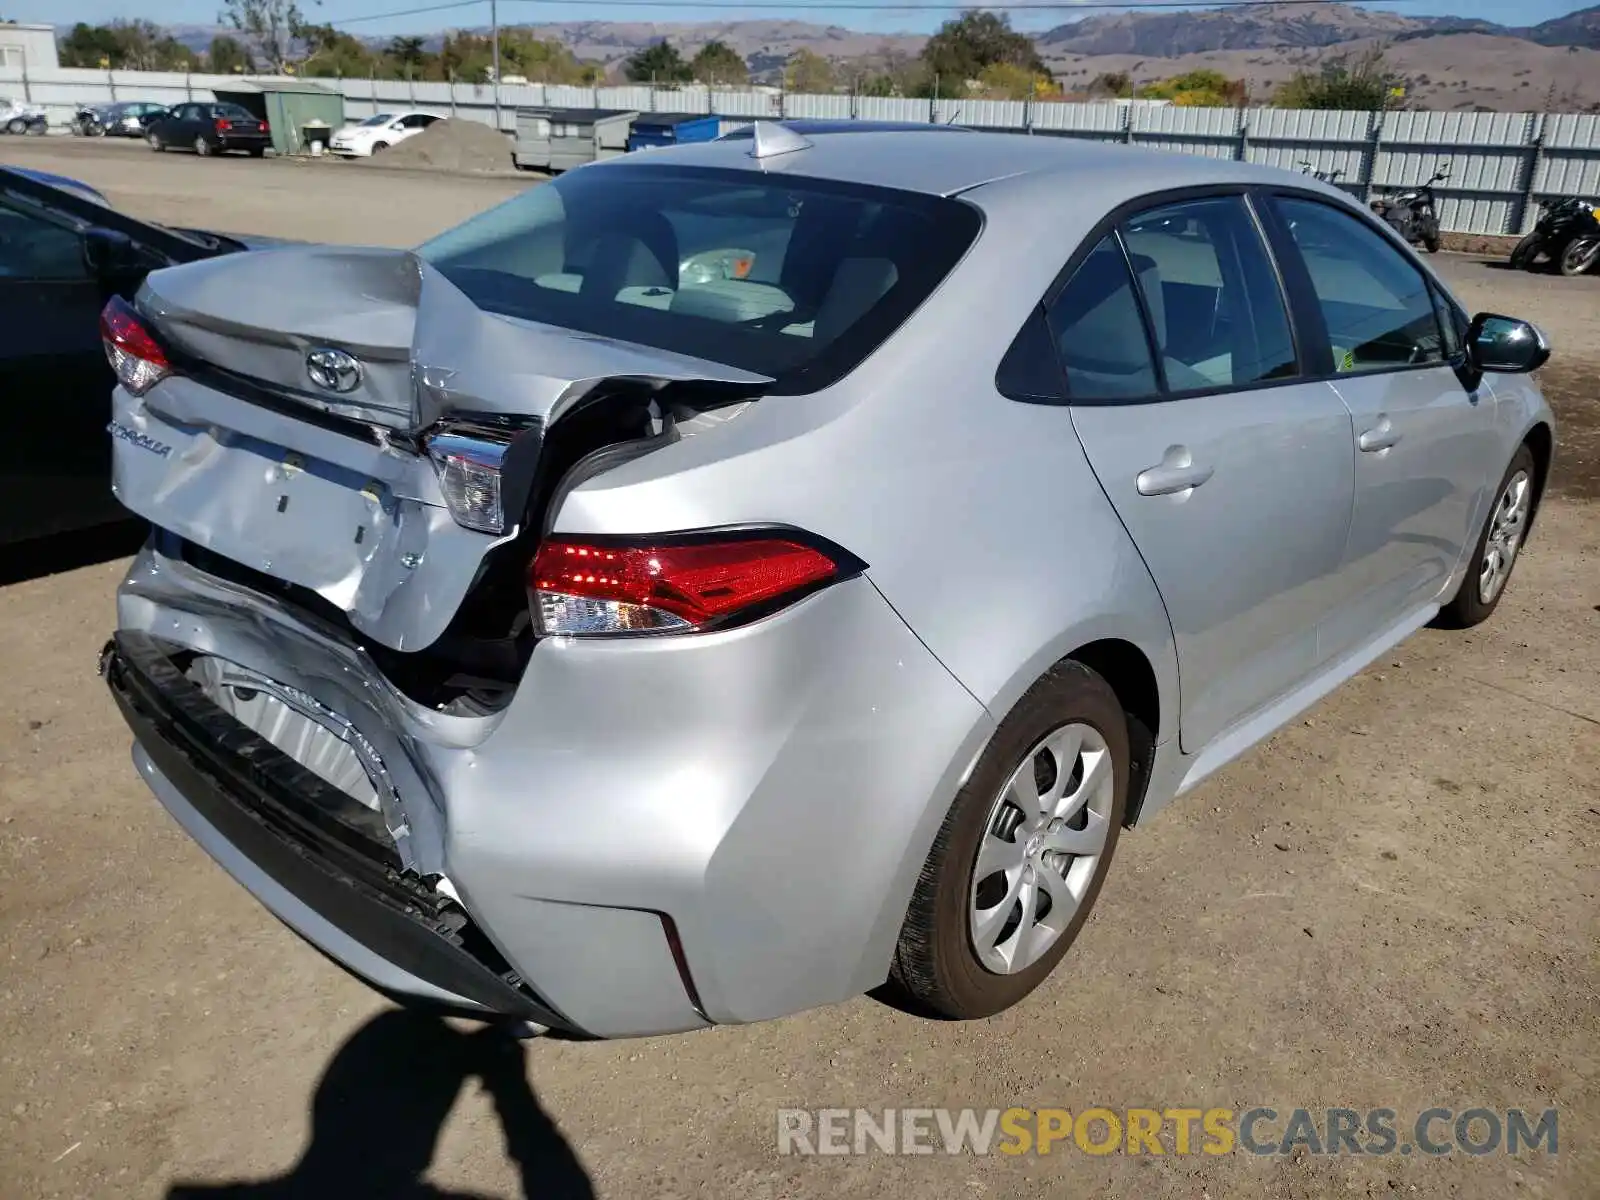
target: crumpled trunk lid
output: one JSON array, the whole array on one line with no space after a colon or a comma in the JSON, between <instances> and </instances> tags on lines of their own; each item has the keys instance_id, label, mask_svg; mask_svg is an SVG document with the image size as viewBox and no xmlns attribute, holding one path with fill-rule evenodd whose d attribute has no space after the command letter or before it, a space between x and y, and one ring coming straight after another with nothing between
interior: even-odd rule
<instances>
[{"instance_id":1,"label":"crumpled trunk lid","mask_svg":"<svg viewBox=\"0 0 1600 1200\"><path fill-rule=\"evenodd\" d=\"M452 519L422 438L441 423L463 420L502 429L513 441L505 461L505 495L524 499L541 493L533 484L541 472L567 469L571 459L545 462L549 430L571 412L603 413L613 393L627 392L636 417L640 393L673 385L702 386L722 403L730 393L753 395L771 380L719 364L483 312L438 271L409 251L297 246L205 261L150 274L138 297L139 312L171 351L178 372L138 398L119 388L113 397L114 490L124 505L159 527L247 569L310 591L341 610L360 633L394 650L415 650L432 645L450 624L495 546L513 537L530 515L520 507L507 513L509 527L501 537L464 528ZM357 383L344 392L314 385L307 369L308 355L338 351L360 364ZM608 431L604 420L587 419L584 453L639 436L637 424Z\"/></svg>"}]
</instances>

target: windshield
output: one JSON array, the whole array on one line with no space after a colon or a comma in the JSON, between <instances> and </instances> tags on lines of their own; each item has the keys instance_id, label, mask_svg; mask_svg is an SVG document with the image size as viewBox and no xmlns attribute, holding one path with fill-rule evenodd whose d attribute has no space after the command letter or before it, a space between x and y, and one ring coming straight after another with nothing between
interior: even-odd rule
<instances>
[{"instance_id":1,"label":"windshield","mask_svg":"<svg viewBox=\"0 0 1600 1200\"><path fill-rule=\"evenodd\" d=\"M387 113L378 113L360 122L358 127L372 127L382 125L390 122L393 118L393 114Z\"/></svg>"},{"instance_id":2,"label":"windshield","mask_svg":"<svg viewBox=\"0 0 1600 1200\"><path fill-rule=\"evenodd\" d=\"M417 252L485 310L708 359L776 378L775 392L809 392L840 378L893 333L945 277L975 238L981 221L975 208L958 201L914 193L751 172L621 164L569 172L481 215L421 246Z\"/></svg>"}]
</instances>

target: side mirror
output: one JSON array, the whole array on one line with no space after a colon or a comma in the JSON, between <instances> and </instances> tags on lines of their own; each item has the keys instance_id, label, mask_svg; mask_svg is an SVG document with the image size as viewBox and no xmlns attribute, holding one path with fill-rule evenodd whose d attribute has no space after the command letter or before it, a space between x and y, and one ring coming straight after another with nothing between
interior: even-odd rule
<instances>
[{"instance_id":1,"label":"side mirror","mask_svg":"<svg viewBox=\"0 0 1600 1200\"><path fill-rule=\"evenodd\" d=\"M1511 374L1531 372L1544 365L1551 353L1549 344L1543 333L1531 323L1511 317L1481 312L1473 318L1468 331L1467 350L1472 362L1480 371Z\"/></svg>"},{"instance_id":2,"label":"side mirror","mask_svg":"<svg viewBox=\"0 0 1600 1200\"><path fill-rule=\"evenodd\" d=\"M85 233L84 253L88 265L100 278L115 278L150 270L161 263L147 250L126 234L116 230L94 227Z\"/></svg>"}]
</instances>

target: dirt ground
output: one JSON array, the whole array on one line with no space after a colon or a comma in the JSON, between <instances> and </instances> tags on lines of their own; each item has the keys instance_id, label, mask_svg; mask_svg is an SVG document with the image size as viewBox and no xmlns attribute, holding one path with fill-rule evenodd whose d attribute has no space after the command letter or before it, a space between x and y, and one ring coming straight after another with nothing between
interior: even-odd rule
<instances>
[{"instance_id":1,"label":"dirt ground","mask_svg":"<svg viewBox=\"0 0 1600 1200\"><path fill-rule=\"evenodd\" d=\"M867 999L775 1023L618 1044L537 1041L498 1053L447 1026L398 1015L279 925L177 829L132 773L126 733L94 671L123 559L12 583L0 595L0 1198L73 1198L223 1195L206 1184L296 1177L271 1195L400 1197L420 1171L440 1188L490 1196L985 1197L1508 1197L1600 1196L1600 452L1600 279L1530 278L1450 256L1439 265L1469 304L1543 322L1558 350L1544 377L1562 424L1554 489L1497 617L1469 634L1424 631L1276 737L1122 842L1109 881L1076 949L1030 1002L987 1023L928 1024ZM776 1152L776 1109L827 1106L1251 1107L1394 1107L1404 1122L1427 1107L1559 1110L1559 1154L1316 1158L1093 1156L781 1158ZM0 139L0 159L64 171L102 187L127 212L170 222L308 238L407 243L527 185L319 164L199 160L126 146Z\"/></svg>"}]
</instances>

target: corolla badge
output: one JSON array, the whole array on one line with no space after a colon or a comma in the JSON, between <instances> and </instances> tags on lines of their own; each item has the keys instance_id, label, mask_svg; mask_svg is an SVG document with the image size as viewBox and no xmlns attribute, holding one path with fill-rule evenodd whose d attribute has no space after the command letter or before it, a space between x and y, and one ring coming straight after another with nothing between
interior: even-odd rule
<instances>
[{"instance_id":1,"label":"corolla badge","mask_svg":"<svg viewBox=\"0 0 1600 1200\"><path fill-rule=\"evenodd\" d=\"M362 367L359 361L346 351L327 347L310 350L306 357L306 370L312 382L320 388L339 393L349 393L359 386L362 378Z\"/></svg>"}]
</instances>

